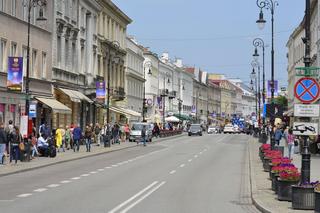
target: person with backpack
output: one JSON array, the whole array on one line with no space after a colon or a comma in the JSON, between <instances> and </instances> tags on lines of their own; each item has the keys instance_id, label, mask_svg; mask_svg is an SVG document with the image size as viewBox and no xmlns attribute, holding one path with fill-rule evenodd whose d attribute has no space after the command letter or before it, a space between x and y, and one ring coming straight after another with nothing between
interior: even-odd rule
<instances>
[{"instance_id":1,"label":"person with backpack","mask_svg":"<svg viewBox=\"0 0 320 213\"><path fill-rule=\"evenodd\" d=\"M82 131L80 127L80 124L78 124L78 125L74 127L73 132L73 149L75 153L76 149L79 153L80 144L80 141L82 137Z\"/></svg>"},{"instance_id":2,"label":"person with backpack","mask_svg":"<svg viewBox=\"0 0 320 213\"><path fill-rule=\"evenodd\" d=\"M0 126L0 164L4 165L4 160L6 147L7 141L7 136L4 129L4 125L1 121Z\"/></svg>"}]
</instances>

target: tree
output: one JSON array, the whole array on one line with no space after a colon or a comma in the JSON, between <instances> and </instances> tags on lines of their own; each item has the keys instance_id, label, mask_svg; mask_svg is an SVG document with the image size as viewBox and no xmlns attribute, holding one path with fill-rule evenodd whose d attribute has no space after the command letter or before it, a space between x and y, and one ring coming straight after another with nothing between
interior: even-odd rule
<instances>
[{"instance_id":1,"label":"tree","mask_svg":"<svg viewBox=\"0 0 320 213\"><path fill-rule=\"evenodd\" d=\"M279 97L275 98L275 104L278 104L282 106L284 110L287 110L288 108L288 99L284 96L277 96Z\"/></svg>"}]
</instances>

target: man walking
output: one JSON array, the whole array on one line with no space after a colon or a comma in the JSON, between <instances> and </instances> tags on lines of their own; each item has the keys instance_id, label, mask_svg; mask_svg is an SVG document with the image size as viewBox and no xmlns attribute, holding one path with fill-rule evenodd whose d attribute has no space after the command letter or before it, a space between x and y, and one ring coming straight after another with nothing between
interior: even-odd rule
<instances>
[{"instance_id":1,"label":"man walking","mask_svg":"<svg viewBox=\"0 0 320 213\"><path fill-rule=\"evenodd\" d=\"M82 131L79 124L74 128L73 133L73 139L74 143L73 144L73 149L75 153L76 149L79 153L80 144L80 142L82 135Z\"/></svg>"},{"instance_id":2,"label":"man walking","mask_svg":"<svg viewBox=\"0 0 320 213\"><path fill-rule=\"evenodd\" d=\"M99 123L96 123L94 130L95 141L97 146L100 146L101 130Z\"/></svg>"},{"instance_id":3,"label":"man walking","mask_svg":"<svg viewBox=\"0 0 320 213\"><path fill-rule=\"evenodd\" d=\"M141 131L141 135L142 141L144 146L146 146L146 125L143 125L143 127Z\"/></svg>"},{"instance_id":4,"label":"man walking","mask_svg":"<svg viewBox=\"0 0 320 213\"><path fill-rule=\"evenodd\" d=\"M0 164L4 164L4 156L6 148L7 141L7 137L5 132L4 130L4 126L2 122L0 124Z\"/></svg>"},{"instance_id":5,"label":"man walking","mask_svg":"<svg viewBox=\"0 0 320 213\"><path fill-rule=\"evenodd\" d=\"M91 147L91 143L92 133L92 129L91 127L87 125L86 127L85 134L85 140L86 148L86 152L90 152L91 150L90 151Z\"/></svg>"}]
</instances>

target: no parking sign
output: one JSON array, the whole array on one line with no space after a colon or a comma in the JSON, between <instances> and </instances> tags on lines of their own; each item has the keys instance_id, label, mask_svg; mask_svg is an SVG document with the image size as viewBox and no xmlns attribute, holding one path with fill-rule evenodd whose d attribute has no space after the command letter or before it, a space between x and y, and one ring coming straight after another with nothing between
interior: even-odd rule
<instances>
[{"instance_id":1,"label":"no parking sign","mask_svg":"<svg viewBox=\"0 0 320 213\"><path fill-rule=\"evenodd\" d=\"M315 78L305 77L300 79L296 82L294 89L294 94L297 99L302 103L308 104L317 101L319 98L320 92L320 88L318 83Z\"/></svg>"}]
</instances>

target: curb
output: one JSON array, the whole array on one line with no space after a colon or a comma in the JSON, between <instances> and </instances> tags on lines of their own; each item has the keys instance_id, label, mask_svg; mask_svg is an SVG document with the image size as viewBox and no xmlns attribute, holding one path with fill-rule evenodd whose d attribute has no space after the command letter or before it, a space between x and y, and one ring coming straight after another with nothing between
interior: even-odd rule
<instances>
[{"instance_id":1,"label":"curb","mask_svg":"<svg viewBox=\"0 0 320 213\"><path fill-rule=\"evenodd\" d=\"M11 175L25 172L47 167L64 163L78 160L87 158L99 156L105 154L114 152L118 151L132 148L137 147L135 143L134 145L117 149L105 151L106 152L95 153L90 155L82 156L78 156L80 157L64 160L62 160L58 162L54 162L43 165L37 166L30 168L22 169L17 171L9 172L5 174L0 174L0 177L8 176ZM162 138L155 142L153 143L157 143L168 140L169 139L173 139L184 136L184 134L183 134L172 137L170 137Z\"/></svg>"},{"instance_id":2,"label":"curb","mask_svg":"<svg viewBox=\"0 0 320 213\"><path fill-rule=\"evenodd\" d=\"M254 175L254 170L252 166L252 156L251 147L251 143L255 143L256 141L253 139L252 138L249 142L248 150L249 158L249 164L250 176L251 194L251 198L252 202L256 208L260 211L264 213L272 213L272 211L265 207L262 203L260 199L258 198L257 193L257 189L255 180Z\"/></svg>"}]
</instances>

